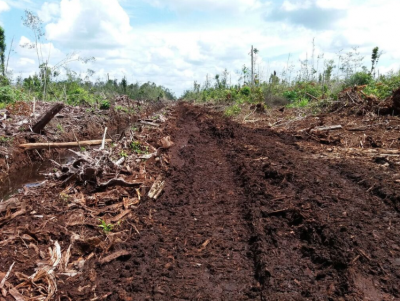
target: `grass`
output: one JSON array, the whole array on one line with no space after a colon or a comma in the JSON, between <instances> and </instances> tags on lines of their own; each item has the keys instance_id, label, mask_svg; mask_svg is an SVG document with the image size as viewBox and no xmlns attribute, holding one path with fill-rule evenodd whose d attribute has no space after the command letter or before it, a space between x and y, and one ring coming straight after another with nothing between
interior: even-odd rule
<instances>
[{"instance_id":1,"label":"grass","mask_svg":"<svg viewBox=\"0 0 400 301\"><path fill-rule=\"evenodd\" d=\"M240 114L241 110L242 109L238 106L240 105L234 104L236 105L233 105L229 107L225 110L224 115L228 117L236 116L236 115Z\"/></svg>"},{"instance_id":2,"label":"grass","mask_svg":"<svg viewBox=\"0 0 400 301\"><path fill-rule=\"evenodd\" d=\"M103 232L106 234L110 233L114 228L116 226L112 225L114 224L108 223L104 220L103 219L99 219L99 220L101 223L101 224L97 226L101 228L102 228Z\"/></svg>"},{"instance_id":3,"label":"grass","mask_svg":"<svg viewBox=\"0 0 400 301\"><path fill-rule=\"evenodd\" d=\"M57 124L57 128L60 133L64 133L64 129L62 125L61 124Z\"/></svg>"},{"instance_id":4,"label":"grass","mask_svg":"<svg viewBox=\"0 0 400 301\"><path fill-rule=\"evenodd\" d=\"M14 139L10 137L0 136L0 144L4 144L6 145L10 144L13 140Z\"/></svg>"},{"instance_id":5,"label":"grass","mask_svg":"<svg viewBox=\"0 0 400 301\"><path fill-rule=\"evenodd\" d=\"M137 154L148 154L148 146L142 146L139 141L132 141L130 145L131 150L135 152Z\"/></svg>"}]
</instances>

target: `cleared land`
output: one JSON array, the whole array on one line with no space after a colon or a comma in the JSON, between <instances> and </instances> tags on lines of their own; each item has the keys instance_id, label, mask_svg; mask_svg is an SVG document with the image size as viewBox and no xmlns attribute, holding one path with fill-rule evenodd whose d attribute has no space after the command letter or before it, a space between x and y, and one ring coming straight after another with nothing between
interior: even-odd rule
<instances>
[{"instance_id":1,"label":"cleared land","mask_svg":"<svg viewBox=\"0 0 400 301\"><path fill-rule=\"evenodd\" d=\"M334 113L304 118L287 118L289 113L276 111L272 117L256 113L253 117L261 121L244 124L235 122L208 108L180 102L159 111L152 120L136 119L139 129L127 130L111 154L92 150L73 158L72 166L59 168L59 180L51 179L40 187L27 188L9 200L5 209L0 211L0 282L15 261L11 272L4 285L4 300L17 300L17 291L26 300L35 296L50 296L55 300L396 300L400 298L399 284L400 272L399 214L400 184L398 137L400 119L395 116L362 116ZM158 182L163 188L159 198L149 198L148 191ZM132 141L138 141L126 156L120 152ZM42 276L35 273L35 268L41 271L44 265L50 272ZM121 182L103 185L113 179L122 180L134 186L127 186ZM101 131L86 136L91 139L99 138ZM121 157L126 158L118 168L114 162ZM88 173L93 166L101 168L101 172ZM329 129L339 124L341 128Z\"/></svg>"}]
</instances>

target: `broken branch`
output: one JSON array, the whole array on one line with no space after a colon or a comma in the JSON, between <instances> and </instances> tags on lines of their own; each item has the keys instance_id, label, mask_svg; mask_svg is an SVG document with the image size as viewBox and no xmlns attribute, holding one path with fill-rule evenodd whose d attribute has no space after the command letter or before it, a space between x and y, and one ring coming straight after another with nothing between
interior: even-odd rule
<instances>
[{"instance_id":1,"label":"broken branch","mask_svg":"<svg viewBox=\"0 0 400 301\"><path fill-rule=\"evenodd\" d=\"M101 145L103 141L104 140L91 140L89 141L72 142L66 142L60 143L62 142L48 143L38 143L22 144L18 146L27 150L43 149L54 148L65 148L85 146ZM109 143L113 141L110 139L106 139L104 142Z\"/></svg>"}]
</instances>

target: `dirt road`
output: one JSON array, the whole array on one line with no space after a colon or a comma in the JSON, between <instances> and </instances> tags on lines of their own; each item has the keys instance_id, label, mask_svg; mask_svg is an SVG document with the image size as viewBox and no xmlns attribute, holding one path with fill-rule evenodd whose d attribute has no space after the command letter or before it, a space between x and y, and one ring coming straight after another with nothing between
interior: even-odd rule
<instances>
[{"instance_id":1,"label":"dirt road","mask_svg":"<svg viewBox=\"0 0 400 301\"><path fill-rule=\"evenodd\" d=\"M166 175L166 186L162 197L156 201L147 200L138 207L136 215L141 225L140 235L133 235L117 243L131 254L106 264L88 264L81 276L59 285L60 295L67 295L74 300L88 300L94 296L90 283L95 282L96 296L107 296L104 300L400 300L400 255L398 203L399 199L399 185L385 177L379 166L362 165L348 159L330 159L302 150L293 136L268 129L252 129L238 124L208 110L186 104L180 104L175 107L166 130L176 144L169 151L171 162Z\"/></svg>"},{"instance_id":2,"label":"dirt road","mask_svg":"<svg viewBox=\"0 0 400 301\"><path fill-rule=\"evenodd\" d=\"M135 276L129 291L134 300L144 298L156 300L396 300L399 296L400 259L399 234L399 215L390 198L395 199L395 190L370 170L361 166L353 166L351 162L321 160L312 154L299 151L294 138L276 134L270 130L257 130L243 127L217 115L188 105L181 105L176 108L175 118L168 128L176 144L171 151L171 167L167 177L167 188L161 199L155 203L147 203L140 208L140 215L148 215L149 226L133 244ZM365 184L376 176L378 181L372 189L367 189ZM112 274L114 264L104 273Z\"/></svg>"}]
</instances>

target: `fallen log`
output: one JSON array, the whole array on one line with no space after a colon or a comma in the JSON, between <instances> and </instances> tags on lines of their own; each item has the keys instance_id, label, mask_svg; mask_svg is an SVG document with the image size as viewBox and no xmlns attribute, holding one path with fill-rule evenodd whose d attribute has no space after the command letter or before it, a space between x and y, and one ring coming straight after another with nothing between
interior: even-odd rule
<instances>
[{"instance_id":1,"label":"fallen log","mask_svg":"<svg viewBox=\"0 0 400 301\"><path fill-rule=\"evenodd\" d=\"M32 131L35 133L40 134L40 133L49 122L53 119L55 115L61 111L64 107L64 104L62 103L56 103L52 108L39 118L39 121L32 127Z\"/></svg>"},{"instance_id":2,"label":"fallen log","mask_svg":"<svg viewBox=\"0 0 400 301\"><path fill-rule=\"evenodd\" d=\"M90 140L88 141L71 142L61 142L49 143L51 142L43 143L36 143L22 144L18 146L26 150L45 149L62 148L79 147L88 146L101 145L103 141L104 140ZM113 141L110 139L106 139L105 142L109 143Z\"/></svg>"}]
</instances>

